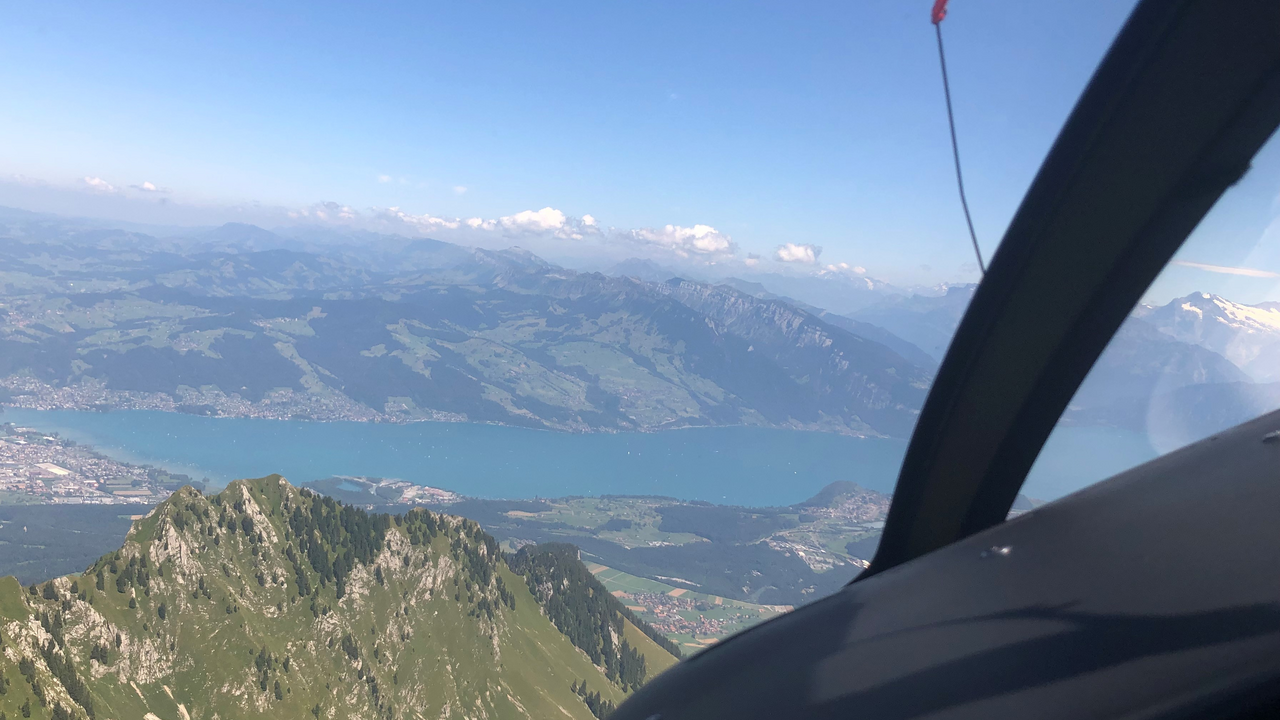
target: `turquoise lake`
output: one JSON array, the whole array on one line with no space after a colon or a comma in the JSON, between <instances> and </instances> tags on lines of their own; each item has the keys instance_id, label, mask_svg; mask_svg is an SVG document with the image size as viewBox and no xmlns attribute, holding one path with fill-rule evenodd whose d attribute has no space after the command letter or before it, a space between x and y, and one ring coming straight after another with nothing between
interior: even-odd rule
<instances>
[{"instance_id":1,"label":"turquoise lake","mask_svg":"<svg viewBox=\"0 0 1280 720\"><path fill-rule=\"evenodd\" d=\"M832 434L750 427L700 428L653 433L571 434L488 425L457 423L376 424L335 422L329 423L203 417L150 411L81 412L5 409L0 420L60 434L122 461L150 464L223 484L233 479L279 473L296 484L342 474L397 478L478 497L518 498L613 494L649 494L748 506L789 505L806 499L834 480L850 480L877 491L891 492L907 444L905 440L852 438ZM1032 498L1053 499L1156 455L1139 435L1097 428L1058 428L1024 489Z\"/></svg>"}]
</instances>

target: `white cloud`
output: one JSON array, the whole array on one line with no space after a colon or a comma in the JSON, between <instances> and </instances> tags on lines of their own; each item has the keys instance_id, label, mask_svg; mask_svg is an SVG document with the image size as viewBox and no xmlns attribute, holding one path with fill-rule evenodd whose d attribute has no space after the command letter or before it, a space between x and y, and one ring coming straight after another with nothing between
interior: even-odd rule
<instances>
[{"instance_id":1,"label":"white cloud","mask_svg":"<svg viewBox=\"0 0 1280 720\"><path fill-rule=\"evenodd\" d=\"M170 191L166 188L161 188L148 181L145 181L139 185L130 185L129 187L135 190L148 193L167 193Z\"/></svg>"},{"instance_id":2,"label":"white cloud","mask_svg":"<svg viewBox=\"0 0 1280 720\"><path fill-rule=\"evenodd\" d=\"M865 275L866 269L860 266L852 266L847 263L842 262L840 263L826 265L823 269L822 273L830 273L860 275Z\"/></svg>"},{"instance_id":3,"label":"white cloud","mask_svg":"<svg viewBox=\"0 0 1280 720\"><path fill-rule=\"evenodd\" d=\"M466 193L468 189L466 186L454 186L453 190L455 194L461 195Z\"/></svg>"},{"instance_id":4,"label":"white cloud","mask_svg":"<svg viewBox=\"0 0 1280 720\"><path fill-rule=\"evenodd\" d=\"M477 224L468 221L469 225L478 229L493 229L499 227L509 232L518 233L548 233L563 239L582 240L586 235L599 233L595 218L589 215L579 218L568 216L558 209L547 207L536 211L528 210L500 218L496 221L482 221Z\"/></svg>"},{"instance_id":5,"label":"white cloud","mask_svg":"<svg viewBox=\"0 0 1280 720\"><path fill-rule=\"evenodd\" d=\"M499 222L505 227L511 229L539 231L556 231L564 227L566 223L566 217L563 212L550 207L546 207L537 211L526 210L513 215L500 218Z\"/></svg>"},{"instance_id":6,"label":"white cloud","mask_svg":"<svg viewBox=\"0 0 1280 720\"><path fill-rule=\"evenodd\" d=\"M1210 272L1260 278L1275 278L1280 277L1280 273L1251 268L1227 266L1222 266L1179 260L1175 260L1170 264L1198 269Z\"/></svg>"},{"instance_id":7,"label":"white cloud","mask_svg":"<svg viewBox=\"0 0 1280 720\"><path fill-rule=\"evenodd\" d=\"M433 216L429 214L414 215L403 211L397 206L383 209L376 209L372 211L375 218L384 222L389 221L398 222L427 231L438 229L457 229L462 222L457 219L450 219Z\"/></svg>"},{"instance_id":8,"label":"white cloud","mask_svg":"<svg viewBox=\"0 0 1280 720\"><path fill-rule=\"evenodd\" d=\"M577 218L551 206L535 210L525 210L493 219L481 217L460 218L435 216L429 213L415 214L397 206L368 208L360 210L334 202L321 202L304 208L285 211L292 220L339 224L386 232L420 235L442 234L441 238L464 242L492 243L499 237L580 241L592 238L604 244L632 243L666 251L682 258L696 258L700 262L721 262L735 256L738 249L731 237L709 225L697 224L692 226L666 225L660 228L618 229L601 225L599 219L589 213ZM748 261L749 267L759 263L760 255L751 255Z\"/></svg>"},{"instance_id":9,"label":"white cloud","mask_svg":"<svg viewBox=\"0 0 1280 720\"><path fill-rule=\"evenodd\" d=\"M290 217L297 219L310 219L328 222L352 223L363 226L380 226L383 231L431 233L435 231L467 229L484 232L548 234L563 238L581 239L582 235L577 231L582 221L575 220L552 208L547 208L537 211L525 211L494 220L475 217L466 219L436 216L429 213L415 214L396 206L382 208L376 207L362 211L332 202L324 202L290 213Z\"/></svg>"},{"instance_id":10,"label":"white cloud","mask_svg":"<svg viewBox=\"0 0 1280 720\"><path fill-rule=\"evenodd\" d=\"M99 177L92 177L86 176L83 180L90 190L99 192L112 193L116 192L116 188L112 185Z\"/></svg>"},{"instance_id":11,"label":"white cloud","mask_svg":"<svg viewBox=\"0 0 1280 720\"><path fill-rule=\"evenodd\" d=\"M761 260L761 256L757 254L753 253L749 253L747 257L744 261L744 264L749 267L754 267L758 266Z\"/></svg>"},{"instance_id":12,"label":"white cloud","mask_svg":"<svg viewBox=\"0 0 1280 720\"><path fill-rule=\"evenodd\" d=\"M780 262L810 264L816 264L823 249L819 246L808 244L787 243L780 246L775 250L774 259Z\"/></svg>"},{"instance_id":13,"label":"white cloud","mask_svg":"<svg viewBox=\"0 0 1280 720\"><path fill-rule=\"evenodd\" d=\"M629 235L633 240L670 249L681 257L717 255L730 255L736 252L736 246L728 235L720 232L708 225L699 224L692 227L685 227L673 225L667 225L660 229L644 228L630 231Z\"/></svg>"},{"instance_id":14,"label":"white cloud","mask_svg":"<svg viewBox=\"0 0 1280 720\"><path fill-rule=\"evenodd\" d=\"M559 210L549 207L538 210L527 210L495 219L476 217L463 219L434 216L428 213L414 214L395 207L369 209L363 214L348 207L339 208L335 203L323 203L290 216L311 218L328 221L339 219L383 225L383 230L429 232L441 230L458 230L509 235L541 235L564 239L582 240L586 235L601 235L594 218L588 215L581 219L568 216Z\"/></svg>"},{"instance_id":15,"label":"white cloud","mask_svg":"<svg viewBox=\"0 0 1280 720\"><path fill-rule=\"evenodd\" d=\"M389 183L393 181L392 177L388 175L383 174L377 176L377 181L380 183Z\"/></svg>"},{"instance_id":16,"label":"white cloud","mask_svg":"<svg viewBox=\"0 0 1280 720\"><path fill-rule=\"evenodd\" d=\"M360 212L348 206L330 201L316 203L306 208L288 212L289 217L295 219L311 219L329 222L340 222L345 223L357 220L360 216Z\"/></svg>"}]
</instances>

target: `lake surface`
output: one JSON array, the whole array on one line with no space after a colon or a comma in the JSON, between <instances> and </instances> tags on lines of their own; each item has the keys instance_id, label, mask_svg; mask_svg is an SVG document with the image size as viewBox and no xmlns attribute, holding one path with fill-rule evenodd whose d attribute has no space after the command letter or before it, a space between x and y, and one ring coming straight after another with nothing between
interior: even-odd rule
<instances>
[{"instance_id":1,"label":"lake surface","mask_svg":"<svg viewBox=\"0 0 1280 720\"><path fill-rule=\"evenodd\" d=\"M698 428L655 433L571 434L488 425L457 423L369 424L214 418L151 411L79 412L5 409L0 420L60 434L122 461L150 464L222 484L238 478L280 473L296 484L342 474L396 478L479 497L521 498L611 494L649 494L748 506L789 505L806 499L834 480L849 480L882 492L892 491L907 441L855 438L832 434L750 427ZM1156 455L1140 435L1096 428L1058 428L1024 489L1033 498L1052 499Z\"/></svg>"}]
</instances>

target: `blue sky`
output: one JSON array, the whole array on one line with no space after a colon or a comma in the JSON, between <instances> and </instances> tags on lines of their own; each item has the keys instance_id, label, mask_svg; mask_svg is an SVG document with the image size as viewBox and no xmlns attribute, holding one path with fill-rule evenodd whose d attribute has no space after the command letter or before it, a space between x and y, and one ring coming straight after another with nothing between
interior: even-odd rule
<instances>
[{"instance_id":1,"label":"blue sky","mask_svg":"<svg viewBox=\"0 0 1280 720\"><path fill-rule=\"evenodd\" d=\"M31 3L9 5L0 32L0 135L8 139L0 159L0 203L148 222L204 224L240 216L267 222L329 200L368 220L391 206L419 232L441 236L491 233L493 244L524 244L561 258L646 255L660 260L742 262L754 253L768 269L779 246L812 244L824 249L809 270L843 262L900 284L976 278L954 184L928 1L867 0L855 3L648 2L634 3ZM1085 0L1024 3L954 0L944 27L970 199L984 252L989 256L1071 106L1133 4L1114 0ZM483 228L433 226L422 218L489 220ZM519 215L544 208L557 210L568 225L547 216Z\"/></svg>"}]
</instances>

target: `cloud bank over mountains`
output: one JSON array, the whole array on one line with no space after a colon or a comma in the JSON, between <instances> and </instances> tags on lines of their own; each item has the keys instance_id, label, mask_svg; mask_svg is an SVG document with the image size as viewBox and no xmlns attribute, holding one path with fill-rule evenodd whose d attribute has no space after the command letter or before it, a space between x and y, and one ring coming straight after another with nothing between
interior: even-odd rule
<instances>
[{"instance_id":1,"label":"cloud bank over mountains","mask_svg":"<svg viewBox=\"0 0 1280 720\"><path fill-rule=\"evenodd\" d=\"M483 245L485 240L496 238L519 241L542 238L575 241L587 241L626 249L632 254L645 248L663 251L683 259L701 259L705 261L723 261L734 257L739 249L730 236L709 225L699 224L690 227L668 224L660 228L623 229L603 226L589 213L576 218L550 206L535 210L526 210L492 219L478 217L462 218L410 213L398 207L372 208L363 211L333 202L322 202L303 209L286 211L287 217L294 222L311 222L401 234L438 236L449 239L478 242Z\"/></svg>"},{"instance_id":2,"label":"cloud bank over mountains","mask_svg":"<svg viewBox=\"0 0 1280 720\"><path fill-rule=\"evenodd\" d=\"M96 176L85 176L74 183L61 185L27 177L13 176L0 180L0 204L31 210L168 226L206 226L234 221L269 227L306 225L434 238L481 247L498 248L517 244L550 257L604 262L637 256L689 266L737 266L747 270L763 270L765 264L793 273L812 274L850 267L845 263L823 267L817 263L823 247L811 243L789 242L779 245L771 255L744 253L731 235L707 223L620 228L604 224L591 214L572 215L552 206L524 210L496 217L458 217L412 212L398 206L360 208L333 201L318 202L304 207L288 207L251 202L227 204L195 201L147 179L136 182L113 181ZM397 183L396 177L378 176L378 183ZM467 192L466 186L450 188L456 196Z\"/></svg>"}]
</instances>

